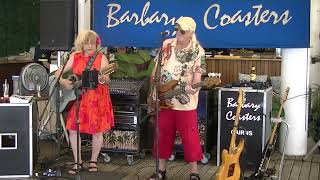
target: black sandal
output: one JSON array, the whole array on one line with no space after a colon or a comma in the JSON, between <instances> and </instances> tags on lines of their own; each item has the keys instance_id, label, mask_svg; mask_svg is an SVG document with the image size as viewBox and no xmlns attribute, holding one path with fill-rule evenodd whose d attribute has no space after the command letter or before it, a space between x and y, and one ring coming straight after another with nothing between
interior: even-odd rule
<instances>
[{"instance_id":1,"label":"black sandal","mask_svg":"<svg viewBox=\"0 0 320 180\"><path fill-rule=\"evenodd\" d=\"M158 175L157 174L155 172L151 177L150 175L149 180L152 179L156 179L157 177L158 176L159 179L160 180L165 180L166 178L166 170L164 171L159 170Z\"/></svg>"},{"instance_id":2,"label":"black sandal","mask_svg":"<svg viewBox=\"0 0 320 180\"><path fill-rule=\"evenodd\" d=\"M75 169L74 166L75 165L77 165L79 163L73 163L72 166L73 166L68 172L69 175L76 175L78 172L77 166ZM84 170L83 162L79 164L79 165L79 172Z\"/></svg>"},{"instance_id":3,"label":"black sandal","mask_svg":"<svg viewBox=\"0 0 320 180\"><path fill-rule=\"evenodd\" d=\"M96 164L94 165L89 165L88 170L88 172L98 172L98 170L97 161L89 161L89 164Z\"/></svg>"},{"instance_id":4,"label":"black sandal","mask_svg":"<svg viewBox=\"0 0 320 180\"><path fill-rule=\"evenodd\" d=\"M191 173L190 176L189 180L200 180L200 178L199 174L195 173Z\"/></svg>"}]
</instances>

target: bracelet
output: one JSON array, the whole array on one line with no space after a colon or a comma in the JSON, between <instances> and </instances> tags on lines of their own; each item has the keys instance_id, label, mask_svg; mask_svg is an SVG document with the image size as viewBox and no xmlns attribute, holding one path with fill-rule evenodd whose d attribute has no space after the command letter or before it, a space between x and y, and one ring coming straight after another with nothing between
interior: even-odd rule
<instances>
[{"instance_id":1,"label":"bracelet","mask_svg":"<svg viewBox=\"0 0 320 180\"><path fill-rule=\"evenodd\" d=\"M98 81L100 84L104 84L106 82L105 79L102 83L99 78Z\"/></svg>"}]
</instances>

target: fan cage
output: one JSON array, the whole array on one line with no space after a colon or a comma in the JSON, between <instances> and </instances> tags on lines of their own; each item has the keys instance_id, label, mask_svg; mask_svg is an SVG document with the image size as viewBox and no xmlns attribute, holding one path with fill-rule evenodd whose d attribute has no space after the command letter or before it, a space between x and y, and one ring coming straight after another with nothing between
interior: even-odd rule
<instances>
[{"instance_id":1,"label":"fan cage","mask_svg":"<svg viewBox=\"0 0 320 180\"><path fill-rule=\"evenodd\" d=\"M45 90L48 84L49 78L48 79L48 74L45 68L39 64L35 63L30 63L23 68L20 75L20 79L22 83L23 88L28 91L37 91L36 86L39 85L40 85L40 90L41 92Z\"/></svg>"}]
</instances>

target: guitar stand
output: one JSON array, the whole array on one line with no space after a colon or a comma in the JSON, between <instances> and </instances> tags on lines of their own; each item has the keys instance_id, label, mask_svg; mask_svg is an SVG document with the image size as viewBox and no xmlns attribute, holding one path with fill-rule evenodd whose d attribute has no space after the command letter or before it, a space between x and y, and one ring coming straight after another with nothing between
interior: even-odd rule
<instances>
[{"instance_id":1,"label":"guitar stand","mask_svg":"<svg viewBox=\"0 0 320 180\"><path fill-rule=\"evenodd\" d=\"M269 179L274 180L281 180L283 165L284 165L285 149L287 142L287 140L289 132L289 126L287 122L283 120L273 120L271 120L275 122L276 121L279 123L283 123L285 124L287 129L286 132L284 144L282 150L282 154L280 164L279 170L279 174L277 177L275 174L276 170L275 168L269 169L269 168L259 176L257 177L252 176L248 177L244 177L243 180L262 180L271 178Z\"/></svg>"},{"instance_id":2,"label":"guitar stand","mask_svg":"<svg viewBox=\"0 0 320 180\"><path fill-rule=\"evenodd\" d=\"M285 153L285 149L287 142L287 140L289 132L289 124L285 121L281 119L282 120L279 120L280 123L284 123L285 124L287 129L286 132L284 143L282 150L282 154L280 163L279 168L279 172L278 176L274 175L272 175L269 177L273 180L281 180L282 172L284 163Z\"/></svg>"},{"instance_id":3,"label":"guitar stand","mask_svg":"<svg viewBox=\"0 0 320 180\"><path fill-rule=\"evenodd\" d=\"M53 133L51 133L45 130L45 128L47 125L54 111L51 108L50 111L48 115L44 121L44 122L41 126L38 131L40 132L38 132L38 136L41 140L41 136L42 137L52 136ZM66 129L64 120L61 112L60 114L60 122L63 129L64 134L62 134L60 138L63 139L63 135L65 137L68 144L70 143L68 134ZM57 143L59 143L57 138L56 138L53 136L54 141Z\"/></svg>"},{"instance_id":4,"label":"guitar stand","mask_svg":"<svg viewBox=\"0 0 320 180\"><path fill-rule=\"evenodd\" d=\"M61 127L59 126L63 125L64 134L66 137L67 141L69 141L68 138L67 132L66 132L62 115L59 111L60 104L59 101L60 96L58 92L59 91L55 91L58 93L54 93L54 89L57 88L59 89L59 79L61 78L62 74L63 71L67 62L63 65L62 70L57 79L56 83L53 84L54 88L51 94L50 92L49 95L48 101L44 107L44 108L39 118L41 123L45 111L53 95L55 95L57 100L56 100L55 104L56 112L56 132L52 134L52 139L55 141L57 146L55 151L56 151L55 159L54 161L58 160L60 157L61 146L60 143L60 139L63 135L61 133ZM51 107L51 109L48 116L40 129L38 129L38 136L41 137L41 135L44 131L45 126L46 126L50 119L53 113L53 109ZM48 169L50 170L50 172L48 171L50 175L44 175L47 177L56 177L61 176L61 171L59 167L58 170L54 171L54 174L51 173L52 169ZM59 50L57 58L58 62L58 67L60 67L61 56L61 52Z\"/></svg>"},{"instance_id":5,"label":"guitar stand","mask_svg":"<svg viewBox=\"0 0 320 180\"><path fill-rule=\"evenodd\" d=\"M304 157L303 160L306 161L313 152L319 147L320 147L320 140L318 140L318 141L312 148Z\"/></svg>"}]
</instances>

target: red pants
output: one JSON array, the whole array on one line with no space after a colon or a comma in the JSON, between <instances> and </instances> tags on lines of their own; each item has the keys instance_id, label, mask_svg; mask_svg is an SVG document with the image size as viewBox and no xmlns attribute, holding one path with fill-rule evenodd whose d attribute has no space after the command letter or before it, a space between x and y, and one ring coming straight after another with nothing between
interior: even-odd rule
<instances>
[{"instance_id":1,"label":"red pants","mask_svg":"<svg viewBox=\"0 0 320 180\"><path fill-rule=\"evenodd\" d=\"M158 124L159 130L159 159L167 159L171 156L174 145L176 134L176 130L178 130L180 136L182 141L184 152L184 158L186 162L194 162L202 160L202 151L200 143L200 139L198 129L197 114L197 110L183 111L168 109L159 111L159 120ZM154 131L154 135L153 154L156 158L156 146L155 129Z\"/></svg>"}]
</instances>

